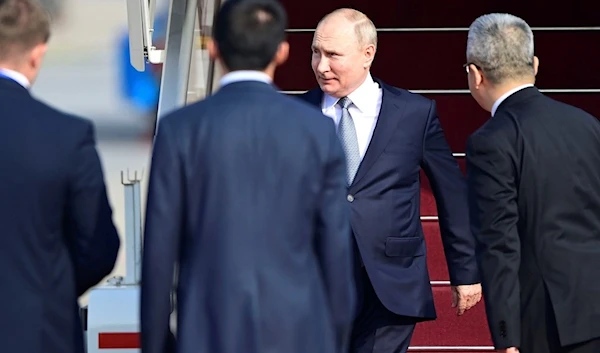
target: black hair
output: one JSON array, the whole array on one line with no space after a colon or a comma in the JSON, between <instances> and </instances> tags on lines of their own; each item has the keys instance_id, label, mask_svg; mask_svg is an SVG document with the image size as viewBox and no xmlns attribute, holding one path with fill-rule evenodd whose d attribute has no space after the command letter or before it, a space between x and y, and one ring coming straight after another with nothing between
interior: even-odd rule
<instances>
[{"instance_id":1,"label":"black hair","mask_svg":"<svg viewBox=\"0 0 600 353\"><path fill-rule=\"evenodd\" d=\"M285 32L287 25L287 15L281 4L276 0L226 0L218 14L214 26L214 32L213 36L224 64L229 71L246 70L263 70L272 62L280 44L285 40Z\"/></svg>"}]
</instances>

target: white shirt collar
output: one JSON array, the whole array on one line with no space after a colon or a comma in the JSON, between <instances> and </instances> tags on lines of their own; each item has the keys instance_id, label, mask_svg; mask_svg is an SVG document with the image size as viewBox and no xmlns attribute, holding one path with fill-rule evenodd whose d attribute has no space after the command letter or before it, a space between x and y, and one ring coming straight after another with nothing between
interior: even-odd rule
<instances>
[{"instance_id":1,"label":"white shirt collar","mask_svg":"<svg viewBox=\"0 0 600 353\"><path fill-rule=\"evenodd\" d=\"M535 86L532 84L525 84L520 86L519 86L507 92L497 99L492 108L491 115L494 116L496 111L501 103L511 95L523 89Z\"/></svg>"},{"instance_id":2,"label":"white shirt collar","mask_svg":"<svg viewBox=\"0 0 600 353\"><path fill-rule=\"evenodd\" d=\"M259 71L245 70L240 70L238 71L233 71L224 75L220 80L220 85L221 87L232 83L244 81L256 81L271 84L272 80L268 75L264 73Z\"/></svg>"},{"instance_id":3,"label":"white shirt collar","mask_svg":"<svg viewBox=\"0 0 600 353\"><path fill-rule=\"evenodd\" d=\"M379 84L374 81L370 73L369 73L363 83L354 91L347 96L358 110L362 113L367 114L372 114L377 115L377 111L372 111L377 108L373 103L373 94L379 92ZM324 93L323 108L328 109L336 105L339 99Z\"/></svg>"},{"instance_id":4,"label":"white shirt collar","mask_svg":"<svg viewBox=\"0 0 600 353\"><path fill-rule=\"evenodd\" d=\"M3 76L13 80L22 86L27 89L30 87L30 83L28 79L22 74L16 71L8 69L0 68L0 76Z\"/></svg>"}]
</instances>

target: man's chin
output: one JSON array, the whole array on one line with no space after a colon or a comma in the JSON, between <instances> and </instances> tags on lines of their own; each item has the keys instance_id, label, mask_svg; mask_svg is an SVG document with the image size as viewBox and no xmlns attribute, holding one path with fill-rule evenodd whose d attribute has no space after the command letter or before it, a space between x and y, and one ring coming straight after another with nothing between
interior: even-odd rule
<instances>
[{"instance_id":1,"label":"man's chin","mask_svg":"<svg viewBox=\"0 0 600 353\"><path fill-rule=\"evenodd\" d=\"M319 84L320 87L323 92L330 95L336 92L338 87L332 82L331 83L325 82L320 81Z\"/></svg>"}]
</instances>

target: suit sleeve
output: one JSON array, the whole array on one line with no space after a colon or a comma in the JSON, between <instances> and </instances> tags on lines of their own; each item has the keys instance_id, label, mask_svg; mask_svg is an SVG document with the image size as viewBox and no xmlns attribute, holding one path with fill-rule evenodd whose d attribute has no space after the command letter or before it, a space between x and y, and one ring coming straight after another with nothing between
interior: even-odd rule
<instances>
[{"instance_id":1,"label":"suit sleeve","mask_svg":"<svg viewBox=\"0 0 600 353\"><path fill-rule=\"evenodd\" d=\"M316 217L317 222L316 249L329 300L330 312L335 326L339 352L345 352L350 336L355 307L355 290L353 274L353 258L352 235L350 227L348 203L346 199L347 189L345 156L334 128L331 123L329 133L329 154L324 171L323 182Z\"/></svg>"},{"instance_id":2,"label":"suit sleeve","mask_svg":"<svg viewBox=\"0 0 600 353\"><path fill-rule=\"evenodd\" d=\"M162 353L171 349L172 339L169 326L171 311L171 295L175 279L175 270L183 228L184 200L183 167L176 145L177 137L174 132L170 121L167 116L161 123L154 141L149 182L145 222L142 265L141 304L141 337L142 349L144 353Z\"/></svg>"},{"instance_id":3,"label":"suit sleeve","mask_svg":"<svg viewBox=\"0 0 600 353\"><path fill-rule=\"evenodd\" d=\"M465 180L445 138L436 110L436 104L432 101L428 115L428 120L424 135L423 168L430 182L437 206L441 235L452 285L467 285L481 282L480 281L475 254L475 239L469 228L469 218L467 200L467 194Z\"/></svg>"},{"instance_id":4,"label":"suit sleeve","mask_svg":"<svg viewBox=\"0 0 600 353\"><path fill-rule=\"evenodd\" d=\"M67 188L68 192L65 216L65 227L69 246L74 265L77 292L80 296L111 273L114 267L120 246L120 240L112 219L112 210L108 200L102 167L96 148L93 125L86 122L85 131L75 151Z\"/></svg>"},{"instance_id":5,"label":"suit sleeve","mask_svg":"<svg viewBox=\"0 0 600 353\"><path fill-rule=\"evenodd\" d=\"M472 136L469 140L467 150L468 189L472 231L478 240L478 255L483 282L482 282L489 325L493 340L497 349L520 346L520 288L518 274L520 263L520 242L517 226L518 217L517 196L513 165L510 156L501 150L495 142L488 137Z\"/></svg>"}]
</instances>

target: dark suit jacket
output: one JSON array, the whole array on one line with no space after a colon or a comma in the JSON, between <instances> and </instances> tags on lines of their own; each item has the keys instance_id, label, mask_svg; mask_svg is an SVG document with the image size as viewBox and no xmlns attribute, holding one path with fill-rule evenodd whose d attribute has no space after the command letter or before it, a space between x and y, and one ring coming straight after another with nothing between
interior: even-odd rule
<instances>
[{"instance_id":1,"label":"dark suit jacket","mask_svg":"<svg viewBox=\"0 0 600 353\"><path fill-rule=\"evenodd\" d=\"M45 353L66 353L83 352L82 329L79 317L78 297L109 274L114 266L119 246L119 238L112 221L111 211L107 198L101 165L95 146L93 126L90 122L61 113L34 99L27 90L12 80L0 78L0 269L0 339L2 352Z\"/></svg>"},{"instance_id":2,"label":"dark suit jacket","mask_svg":"<svg viewBox=\"0 0 600 353\"><path fill-rule=\"evenodd\" d=\"M563 345L580 342L600 336L600 122L582 110L553 100L543 95L535 88L526 88L508 97L499 107L494 117L469 138L467 153L467 163L472 226L479 243L479 255L488 320L495 345L500 348L521 345L521 322L542 298L532 298L535 284L542 279L550 298ZM543 321L537 320L537 325L546 325Z\"/></svg>"},{"instance_id":3,"label":"dark suit jacket","mask_svg":"<svg viewBox=\"0 0 600 353\"><path fill-rule=\"evenodd\" d=\"M378 297L389 310L398 314L423 319L435 319L436 315L426 260L426 248L420 218L420 169L423 168L431 183L438 207L439 220L451 281L455 285L479 283L477 267L475 259L475 241L469 230L466 187L461 171L446 141L437 115L435 102L416 94L390 86L376 79L383 92L381 111L370 144L348 192L354 197L351 206L351 226L367 272ZM323 92L317 88L304 94L302 98L316 106L321 107Z\"/></svg>"},{"instance_id":4,"label":"dark suit jacket","mask_svg":"<svg viewBox=\"0 0 600 353\"><path fill-rule=\"evenodd\" d=\"M332 122L310 106L280 94L269 84L247 81L226 85L212 97L184 108L161 120L154 146L147 208L142 277L142 345L144 353L161 352L167 341L167 327L170 313L169 294L172 287L174 265L178 264L177 313L177 352L236 353L284 352L289 353L316 353L343 352L350 331L355 299L352 275L352 247L346 200L345 159Z\"/></svg>"}]
</instances>

